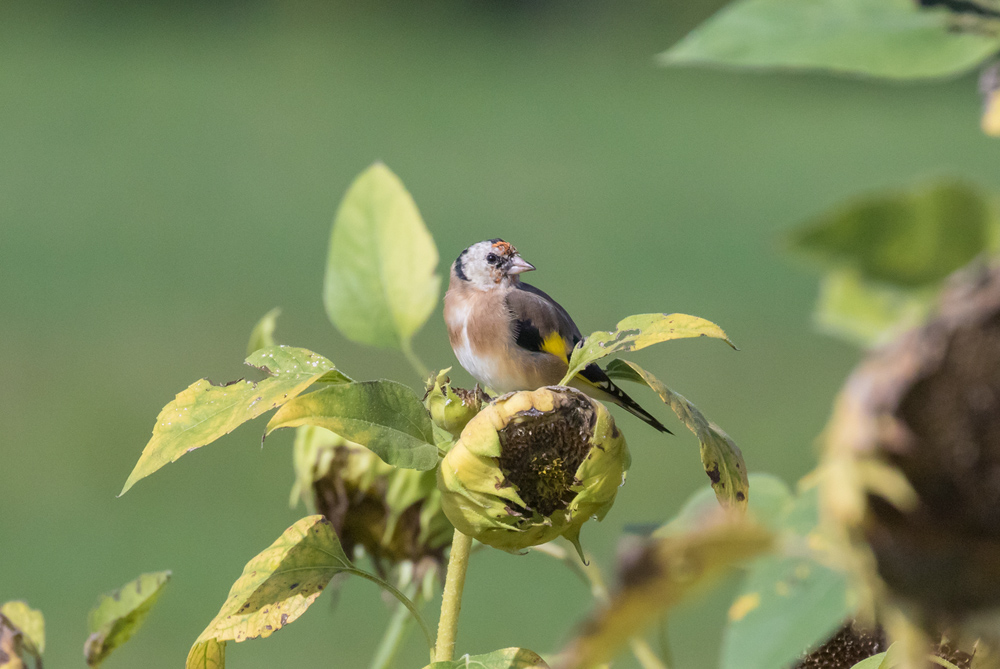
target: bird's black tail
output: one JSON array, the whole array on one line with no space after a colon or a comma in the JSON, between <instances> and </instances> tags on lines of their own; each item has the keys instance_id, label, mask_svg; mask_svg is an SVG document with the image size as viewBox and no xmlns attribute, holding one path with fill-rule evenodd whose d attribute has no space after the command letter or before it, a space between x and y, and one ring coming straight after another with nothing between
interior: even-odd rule
<instances>
[{"instance_id":1,"label":"bird's black tail","mask_svg":"<svg viewBox=\"0 0 1000 669\"><path fill-rule=\"evenodd\" d=\"M602 369L595 364L589 364L579 375L588 383L607 395L608 399L645 422L658 431L673 434L673 433L642 407L612 381Z\"/></svg>"}]
</instances>

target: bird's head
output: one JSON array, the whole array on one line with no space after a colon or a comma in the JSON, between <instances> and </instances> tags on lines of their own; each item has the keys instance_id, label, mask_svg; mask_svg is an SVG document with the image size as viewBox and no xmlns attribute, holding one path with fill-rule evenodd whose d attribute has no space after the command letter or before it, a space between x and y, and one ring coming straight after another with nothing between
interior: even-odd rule
<instances>
[{"instance_id":1,"label":"bird's head","mask_svg":"<svg viewBox=\"0 0 1000 669\"><path fill-rule=\"evenodd\" d=\"M505 282L516 282L520 273L535 269L534 266L522 259L515 248L510 244L500 239L493 239L474 244L463 251L452 265L452 275L460 280L468 282L474 286L483 289L488 289Z\"/></svg>"}]
</instances>

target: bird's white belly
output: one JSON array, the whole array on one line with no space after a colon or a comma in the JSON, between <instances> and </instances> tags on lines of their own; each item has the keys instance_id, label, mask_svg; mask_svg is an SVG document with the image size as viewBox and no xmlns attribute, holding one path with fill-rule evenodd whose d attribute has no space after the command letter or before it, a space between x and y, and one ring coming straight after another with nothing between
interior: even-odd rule
<instances>
[{"instance_id":1,"label":"bird's white belly","mask_svg":"<svg viewBox=\"0 0 1000 669\"><path fill-rule=\"evenodd\" d=\"M500 361L492 357L473 353L465 328L463 327L459 345L454 348L455 354L463 368L467 371L482 385L500 393L505 393L515 389L508 387L510 380L502 377L500 371Z\"/></svg>"}]
</instances>

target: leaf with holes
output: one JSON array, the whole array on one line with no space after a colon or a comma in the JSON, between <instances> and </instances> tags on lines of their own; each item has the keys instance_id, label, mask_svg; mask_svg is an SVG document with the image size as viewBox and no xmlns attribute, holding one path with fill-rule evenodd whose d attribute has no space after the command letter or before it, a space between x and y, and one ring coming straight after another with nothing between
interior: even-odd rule
<instances>
[{"instance_id":1,"label":"leaf with holes","mask_svg":"<svg viewBox=\"0 0 1000 669\"><path fill-rule=\"evenodd\" d=\"M41 611L31 608L25 601L10 601L0 606L0 615L4 616L17 628L23 633L24 640L29 652L37 656L43 655L45 648L45 630L44 617Z\"/></svg>"},{"instance_id":2,"label":"leaf with holes","mask_svg":"<svg viewBox=\"0 0 1000 669\"><path fill-rule=\"evenodd\" d=\"M721 504L746 508L749 489L746 467L741 451L732 439L716 425L710 421L687 399L669 389L651 374L635 364L624 360L614 360L607 366L607 373L612 378L625 379L644 384L653 389L678 417L697 437L700 443L702 463L710 479L717 498Z\"/></svg>"},{"instance_id":3,"label":"leaf with holes","mask_svg":"<svg viewBox=\"0 0 1000 669\"><path fill-rule=\"evenodd\" d=\"M397 589L384 581L355 567L346 556L330 522L320 514L303 518L290 527L270 546L247 563L241 576L234 584L219 613L196 640L195 647L210 640L239 642L256 637L266 637L295 620L304 613L337 573L350 573L374 582L391 593L414 615L431 645L430 632L411 601Z\"/></svg>"},{"instance_id":4,"label":"leaf with holes","mask_svg":"<svg viewBox=\"0 0 1000 669\"><path fill-rule=\"evenodd\" d=\"M629 316L618 323L615 331L600 331L592 333L573 350L569 363L569 368L560 385L565 384L588 365L608 355L641 349L654 344L675 339L699 337L711 337L721 339L735 349L736 347L721 328L713 323L701 318L684 314L669 314L655 313Z\"/></svg>"},{"instance_id":5,"label":"leaf with holes","mask_svg":"<svg viewBox=\"0 0 1000 669\"><path fill-rule=\"evenodd\" d=\"M714 516L694 530L649 541L624 558L625 567L620 575L621 589L613 595L609 604L598 609L582 627L580 634L561 655L556 669L574 669L594 666L611 661L628 640L641 633L696 589L707 584L733 567L770 549L773 541L772 533L744 517L716 507Z\"/></svg>"},{"instance_id":6,"label":"leaf with holes","mask_svg":"<svg viewBox=\"0 0 1000 669\"><path fill-rule=\"evenodd\" d=\"M360 175L349 188L336 215L331 235L324 287L324 303L331 322L349 339L359 343L408 351L412 337L426 321L437 305L441 278L437 274L438 252L411 196L399 178L384 164L376 163Z\"/></svg>"},{"instance_id":7,"label":"leaf with holes","mask_svg":"<svg viewBox=\"0 0 1000 669\"><path fill-rule=\"evenodd\" d=\"M295 399L284 406L273 416L267 427L267 435L276 429L309 425L325 428L348 440L369 448L388 464L409 469L430 470L438 464L438 450L431 420L419 397L408 386L392 381L383 380L333 385Z\"/></svg>"},{"instance_id":8,"label":"leaf with holes","mask_svg":"<svg viewBox=\"0 0 1000 669\"><path fill-rule=\"evenodd\" d=\"M457 660L433 662L424 669L549 669L549 665L537 654L529 650L515 647L495 651L485 654L472 656L467 655Z\"/></svg>"},{"instance_id":9,"label":"leaf with holes","mask_svg":"<svg viewBox=\"0 0 1000 669\"><path fill-rule=\"evenodd\" d=\"M910 79L948 76L970 70L996 52L1000 42L988 26L963 30L955 29L948 11L922 9L911 0L738 0L724 8L660 56L661 62L668 65L707 65L749 68L812 69L897 79Z\"/></svg>"},{"instance_id":10,"label":"leaf with holes","mask_svg":"<svg viewBox=\"0 0 1000 669\"><path fill-rule=\"evenodd\" d=\"M144 574L113 592L102 596L89 614L88 625L90 634L84 646L84 655L88 665L94 667L99 666L111 652L129 640L142 625L161 594L171 575L170 571Z\"/></svg>"},{"instance_id":11,"label":"leaf with holes","mask_svg":"<svg viewBox=\"0 0 1000 669\"><path fill-rule=\"evenodd\" d=\"M180 393L159 414L151 438L126 482L120 495L129 490L136 482L186 454L227 434L243 423L284 404L317 382L347 380L327 358L302 348L277 346L259 349L246 359L246 363L267 373L268 377L258 382L240 380L224 385L216 385L205 379L196 382Z\"/></svg>"}]
</instances>

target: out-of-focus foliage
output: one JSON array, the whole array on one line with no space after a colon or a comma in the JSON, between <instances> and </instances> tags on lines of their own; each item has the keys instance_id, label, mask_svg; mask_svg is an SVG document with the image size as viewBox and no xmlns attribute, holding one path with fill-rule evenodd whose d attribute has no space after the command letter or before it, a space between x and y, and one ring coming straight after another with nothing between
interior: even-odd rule
<instances>
[{"instance_id":1,"label":"out-of-focus foliage","mask_svg":"<svg viewBox=\"0 0 1000 669\"><path fill-rule=\"evenodd\" d=\"M989 28L996 23L984 20L981 31L971 25L956 30L952 15L944 9L921 9L914 0L736 0L660 56L662 63L674 65L702 64L746 68L814 69L895 79L920 79L958 74L977 66L1000 48L1000 38Z\"/></svg>"},{"instance_id":2,"label":"out-of-focus foliage","mask_svg":"<svg viewBox=\"0 0 1000 669\"><path fill-rule=\"evenodd\" d=\"M944 180L910 189L866 196L819 217L787 235L787 246L794 252L811 260L825 272L815 318L820 329L864 345L878 345L920 322L927 315L945 277L977 257L993 254L1000 248L1000 208L995 197L971 185Z\"/></svg>"},{"instance_id":3,"label":"out-of-focus foliage","mask_svg":"<svg viewBox=\"0 0 1000 669\"><path fill-rule=\"evenodd\" d=\"M23 634L25 647L34 655L41 656L45 651L45 628L44 617L41 611L31 608L25 601L10 601L0 606L0 615L4 616Z\"/></svg>"},{"instance_id":4,"label":"out-of-focus foliage","mask_svg":"<svg viewBox=\"0 0 1000 669\"><path fill-rule=\"evenodd\" d=\"M130 639L143 624L171 576L171 571L144 574L115 591L101 597L90 613L88 623L90 634L84 646L84 655L88 665L96 668L107 658L110 653Z\"/></svg>"},{"instance_id":5,"label":"out-of-focus foliage","mask_svg":"<svg viewBox=\"0 0 1000 669\"><path fill-rule=\"evenodd\" d=\"M275 346L276 342L274 338L274 334L277 323L277 319L281 313L281 308L275 308L270 311L261 318L251 331L246 353L248 356L263 348Z\"/></svg>"},{"instance_id":6,"label":"out-of-focus foliage","mask_svg":"<svg viewBox=\"0 0 1000 669\"><path fill-rule=\"evenodd\" d=\"M410 339L424 324L437 305L441 278L435 273L439 254L412 198L398 177L382 163L376 163L357 178L345 195L335 219L331 235L324 290L324 302L331 321L348 338L359 343L410 351Z\"/></svg>"},{"instance_id":7,"label":"out-of-focus foliage","mask_svg":"<svg viewBox=\"0 0 1000 669\"><path fill-rule=\"evenodd\" d=\"M508 648L481 655L466 656L453 661L434 662L424 669L466 669L470 668L481 669L548 669L549 665L536 653L522 648Z\"/></svg>"}]
</instances>

